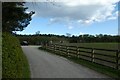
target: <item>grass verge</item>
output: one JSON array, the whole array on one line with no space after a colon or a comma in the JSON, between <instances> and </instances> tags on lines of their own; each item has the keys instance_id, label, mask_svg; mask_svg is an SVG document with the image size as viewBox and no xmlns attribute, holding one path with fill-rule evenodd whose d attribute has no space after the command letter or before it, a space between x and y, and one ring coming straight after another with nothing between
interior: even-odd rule
<instances>
[{"instance_id":1,"label":"grass verge","mask_svg":"<svg viewBox=\"0 0 120 80\"><path fill-rule=\"evenodd\" d=\"M58 55L62 56L74 62L87 67L101 73L113 78L120 78L120 70L118 70L105 66L98 64L90 62L86 60L81 59L79 58L80 59L73 57L67 57L67 55L59 55L61 54L57 52L57 53L54 52L46 49L42 47L39 47L40 50L48 51L48 52Z\"/></svg>"},{"instance_id":2,"label":"grass verge","mask_svg":"<svg viewBox=\"0 0 120 80\"><path fill-rule=\"evenodd\" d=\"M0 30L0 80L1 80L2 76L2 32Z\"/></svg>"},{"instance_id":3,"label":"grass verge","mask_svg":"<svg viewBox=\"0 0 120 80\"><path fill-rule=\"evenodd\" d=\"M8 33L3 33L2 36L2 78L30 78L30 72L29 65L27 59L22 50L18 39L10 34Z\"/></svg>"}]
</instances>

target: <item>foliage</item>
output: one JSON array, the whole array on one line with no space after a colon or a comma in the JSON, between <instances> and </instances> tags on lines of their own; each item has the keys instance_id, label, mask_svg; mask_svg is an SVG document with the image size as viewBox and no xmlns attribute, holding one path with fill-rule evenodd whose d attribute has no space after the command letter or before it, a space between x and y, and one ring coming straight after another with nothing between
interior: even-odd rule
<instances>
[{"instance_id":1,"label":"foliage","mask_svg":"<svg viewBox=\"0 0 120 80\"><path fill-rule=\"evenodd\" d=\"M115 36L109 35L101 35L103 34L95 35L97 36L87 34L76 36L72 35L74 36L70 37L62 35L60 36L61 35L57 35L47 34L49 35L45 34L36 34L32 35L17 35L17 36L19 39L21 43L22 41L26 40L30 43L28 44L37 45L39 43L40 44L44 42L50 42L52 39L53 43L61 43L59 44L64 43L77 43L75 44L82 43L93 43L98 42L96 43L100 42L98 43L104 43L102 42L107 43L105 42L114 43L112 42L116 43L120 42L120 36L116 35Z\"/></svg>"},{"instance_id":2,"label":"foliage","mask_svg":"<svg viewBox=\"0 0 120 80\"><path fill-rule=\"evenodd\" d=\"M25 7L24 6L25 2L3 2L2 5L2 28L4 32L7 31L8 32L17 31L21 31L26 27L27 27L28 24L30 24L31 18L31 16L36 12L31 11L30 13L26 13L26 10L29 8Z\"/></svg>"},{"instance_id":3,"label":"foliage","mask_svg":"<svg viewBox=\"0 0 120 80\"><path fill-rule=\"evenodd\" d=\"M43 43L47 43L45 42L49 43L47 42L52 41L54 43L59 43L61 41L66 41L64 37L65 36L61 36L51 35L50 34L48 35L44 34L46 35L42 34L44 35L38 34L40 35L36 34L34 35L16 35L20 42L22 43L24 41L29 41L27 42L31 45L39 45Z\"/></svg>"},{"instance_id":4,"label":"foliage","mask_svg":"<svg viewBox=\"0 0 120 80\"><path fill-rule=\"evenodd\" d=\"M103 34L95 35L83 34L85 35L73 36L69 39L69 42L73 43L77 42L75 43L79 43L83 42L81 43L86 42L90 42L88 43L93 42L120 42L120 36L118 35L108 35L104 34L103 36Z\"/></svg>"},{"instance_id":5,"label":"foliage","mask_svg":"<svg viewBox=\"0 0 120 80\"><path fill-rule=\"evenodd\" d=\"M26 57L23 53L19 43L19 40L15 37L13 36L8 33L3 33L2 38L3 38L2 41L3 41L2 46L2 77L5 78L30 78L30 74L29 67Z\"/></svg>"},{"instance_id":6,"label":"foliage","mask_svg":"<svg viewBox=\"0 0 120 80\"><path fill-rule=\"evenodd\" d=\"M2 77L2 33L0 31L0 80Z\"/></svg>"}]
</instances>

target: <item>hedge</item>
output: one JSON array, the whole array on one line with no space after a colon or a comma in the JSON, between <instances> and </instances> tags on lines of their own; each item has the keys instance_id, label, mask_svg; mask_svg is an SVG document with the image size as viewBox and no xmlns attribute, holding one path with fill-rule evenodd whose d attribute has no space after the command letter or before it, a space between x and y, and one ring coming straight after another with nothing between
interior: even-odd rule
<instances>
[{"instance_id":1,"label":"hedge","mask_svg":"<svg viewBox=\"0 0 120 80\"><path fill-rule=\"evenodd\" d=\"M18 39L14 36L6 32L5 31L2 35L2 78L30 78L30 71L28 62L26 57L23 52Z\"/></svg>"}]
</instances>

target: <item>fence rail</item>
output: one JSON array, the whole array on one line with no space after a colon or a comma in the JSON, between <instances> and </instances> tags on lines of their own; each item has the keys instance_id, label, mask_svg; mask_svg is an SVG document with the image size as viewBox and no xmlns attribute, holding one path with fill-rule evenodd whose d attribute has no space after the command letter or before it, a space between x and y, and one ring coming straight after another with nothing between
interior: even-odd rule
<instances>
[{"instance_id":1,"label":"fence rail","mask_svg":"<svg viewBox=\"0 0 120 80\"><path fill-rule=\"evenodd\" d=\"M74 57L79 58L90 61L90 62L99 64L114 68L115 69L120 69L120 50L115 50L105 49L91 48L84 47L70 46L56 44L53 44L45 46L45 48L51 51L55 51L54 52L59 54L61 55L65 55L69 57Z\"/></svg>"}]
</instances>

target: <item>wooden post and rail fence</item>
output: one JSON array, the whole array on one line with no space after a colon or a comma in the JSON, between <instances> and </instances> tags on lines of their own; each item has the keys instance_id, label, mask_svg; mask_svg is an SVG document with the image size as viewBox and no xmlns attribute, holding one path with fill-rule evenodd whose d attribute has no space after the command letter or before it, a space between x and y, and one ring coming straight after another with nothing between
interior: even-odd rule
<instances>
[{"instance_id":1,"label":"wooden post and rail fence","mask_svg":"<svg viewBox=\"0 0 120 80\"><path fill-rule=\"evenodd\" d=\"M57 44L51 44L44 47L47 48L45 49L52 51L57 54L61 55L65 55L69 57L74 57L86 60L91 62L94 63L100 64L106 66L111 67L118 70L120 69L120 50L116 50L104 49L92 48L84 47L70 46L63 45Z\"/></svg>"}]
</instances>

